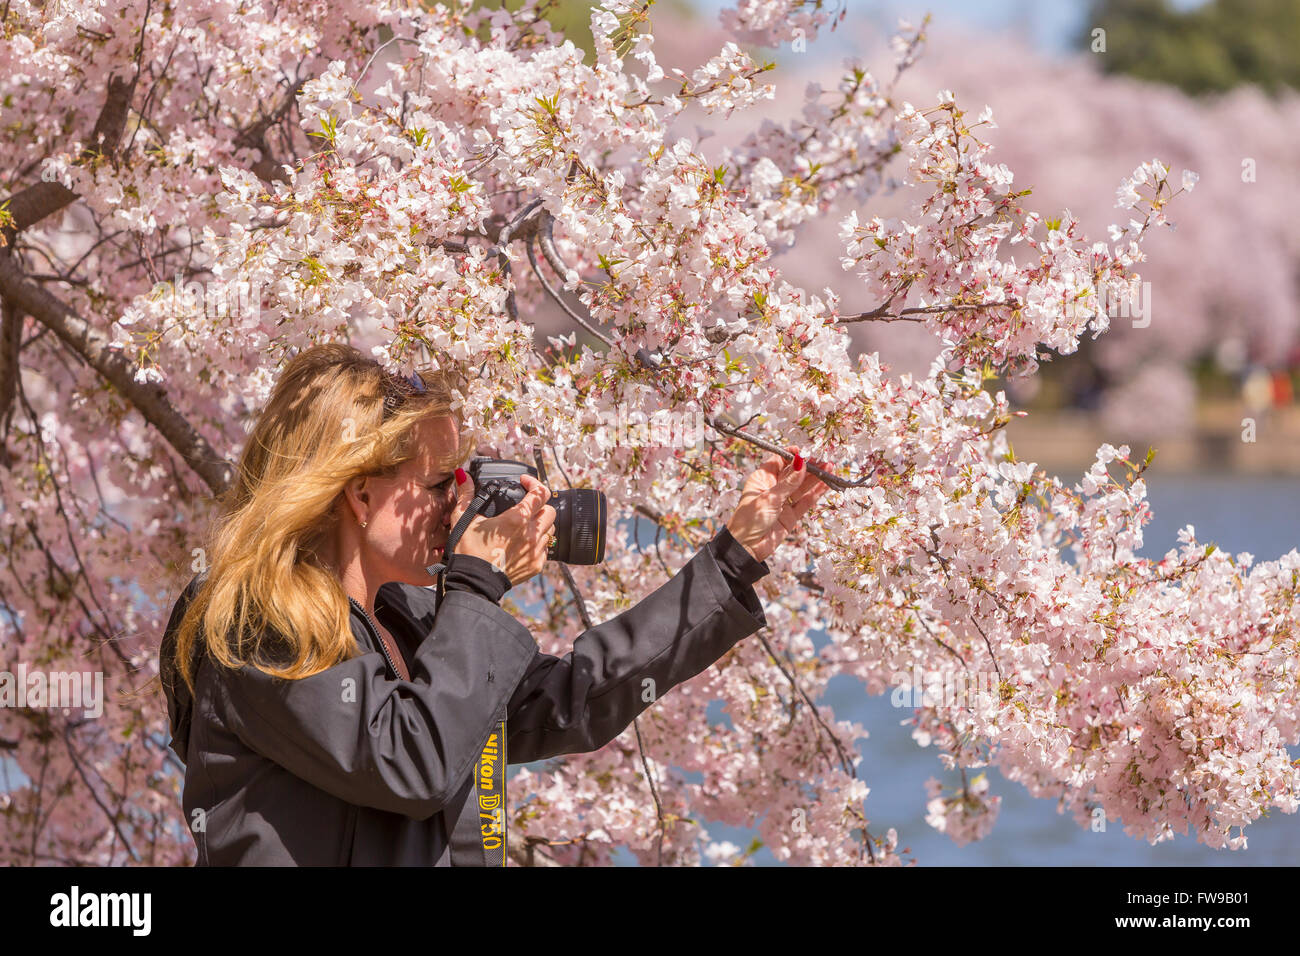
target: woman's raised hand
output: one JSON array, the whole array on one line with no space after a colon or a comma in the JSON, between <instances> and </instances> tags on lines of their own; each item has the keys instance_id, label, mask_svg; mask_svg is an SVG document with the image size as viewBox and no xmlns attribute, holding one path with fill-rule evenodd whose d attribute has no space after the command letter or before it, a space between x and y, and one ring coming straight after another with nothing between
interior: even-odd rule
<instances>
[{"instance_id":1,"label":"woman's raised hand","mask_svg":"<svg viewBox=\"0 0 1300 956\"><path fill-rule=\"evenodd\" d=\"M784 464L781 456L773 453L746 479L738 507L726 526L732 535L760 562L767 559L829 487L810 474L798 454L789 462ZM817 461L819 468L828 469L829 463Z\"/></svg>"},{"instance_id":2,"label":"woman's raised hand","mask_svg":"<svg viewBox=\"0 0 1300 956\"><path fill-rule=\"evenodd\" d=\"M488 561L506 574L514 586L541 572L546 561L552 527L556 521L556 509L546 503L551 493L542 482L530 475L522 475L519 480L528 492L519 503L494 517L475 516L455 545L455 553L472 555ZM474 483L471 477L457 487L457 501L450 520L453 529L474 497Z\"/></svg>"}]
</instances>

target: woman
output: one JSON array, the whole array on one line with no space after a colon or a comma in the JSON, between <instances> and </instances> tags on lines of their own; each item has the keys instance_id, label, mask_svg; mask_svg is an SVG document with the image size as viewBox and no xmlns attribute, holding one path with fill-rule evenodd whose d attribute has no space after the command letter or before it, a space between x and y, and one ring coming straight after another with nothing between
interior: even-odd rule
<instances>
[{"instance_id":1,"label":"woman","mask_svg":"<svg viewBox=\"0 0 1300 956\"><path fill-rule=\"evenodd\" d=\"M172 611L159 656L175 751L186 765L182 804L196 843L199 864L361 864L503 865L506 845L504 766L562 754L597 750L617 735L656 698L699 672L767 622L751 583L769 571L765 559L827 488L795 459L787 466L774 454L747 480L736 514L675 576L637 605L579 635L564 658L542 654L527 628L497 605L505 591L542 570L556 514L544 485L527 475L523 502L497 516L473 518L450 556L441 554L450 531L473 497L473 483L460 467L474 452L452 403L455 383L444 373L399 380L349 346L332 344L307 349L288 362L247 444L209 549L209 568L190 583ZM428 567L446 557L445 594L439 606Z\"/></svg>"}]
</instances>

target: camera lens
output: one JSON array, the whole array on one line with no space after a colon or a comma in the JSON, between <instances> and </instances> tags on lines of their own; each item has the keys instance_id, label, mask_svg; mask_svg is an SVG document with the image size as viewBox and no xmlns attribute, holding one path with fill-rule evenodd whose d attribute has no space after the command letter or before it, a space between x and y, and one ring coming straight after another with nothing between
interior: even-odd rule
<instances>
[{"instance_id":1,"label":"camera lens","mask_svg":"<svg viewBox=\"0 0 1300 956\"><path fill-rule=\"evenodd\" d=\"M554 527L556 541L548 553L549 558L568 564L591 565L600 563L604 557L607 502L603 492L591 489L564 489L553 494L549 502L556 510L556 521Z\"/></svg>"},{"instance_id":2,"label":"camera lens","mask_svg":"<svg viewBox=\"0 0 1300 956\"><path fill-rule=\"evenodd\" d=\"M604 559L607 504L605 493L598 490L581 488L553 491L548 502L556 511L556 521L553 529L557 540L547 551L548 559L570 564L591 565L600 563ZM528 494L519 478L526 473L538 479L538 470L519 461L475 456L471 461L468 469L477 493L485 495L487 500L479 513L485 517L493 517L518 504Z\"/></svg>"}]
</instances>

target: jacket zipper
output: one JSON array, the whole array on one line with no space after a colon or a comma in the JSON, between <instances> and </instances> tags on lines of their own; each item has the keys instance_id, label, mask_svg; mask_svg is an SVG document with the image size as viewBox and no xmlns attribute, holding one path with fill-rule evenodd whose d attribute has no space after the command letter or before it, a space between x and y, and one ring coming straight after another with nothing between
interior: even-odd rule
<instances>
[{"instance_id":1,"label":"jacket zipper","mask_svg":"<svg viewBox=\"0 0 1300 956\"><path fill-rule=\"evenodd\" d=\"M396 667L394 660L389 653L387 645L380 634L377 625L369 613L354 599L349 596L349 602L361 612L372 629L374 635L395 678L400 679L401 674Z\"/></svg>"}]
</instances>

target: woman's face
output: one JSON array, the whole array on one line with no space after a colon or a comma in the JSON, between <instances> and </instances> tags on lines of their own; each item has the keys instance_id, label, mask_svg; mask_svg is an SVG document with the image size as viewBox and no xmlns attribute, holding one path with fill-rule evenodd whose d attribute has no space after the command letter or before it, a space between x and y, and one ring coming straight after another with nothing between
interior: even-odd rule
<instances>
[{"instance_id":1,"label":"woman's face","mask_svg":"<svg viewBox=\"0 0 1300 956\"><path fill-rule=\"evenodd\" d=\"M417 585L431 585L435 580L424 568L443 560L443 549L451 530L450 518L458 497L454 472L458 458L458 428L453 417L425 418L416 428L417 455L400 465L396 476L389 478L370 476L354 481L349 487L348 496L360 541L360 554L368 579L384 582L396 581ZM358 527L364 519L366 527Z\"/></svg>"}]
</instances>

